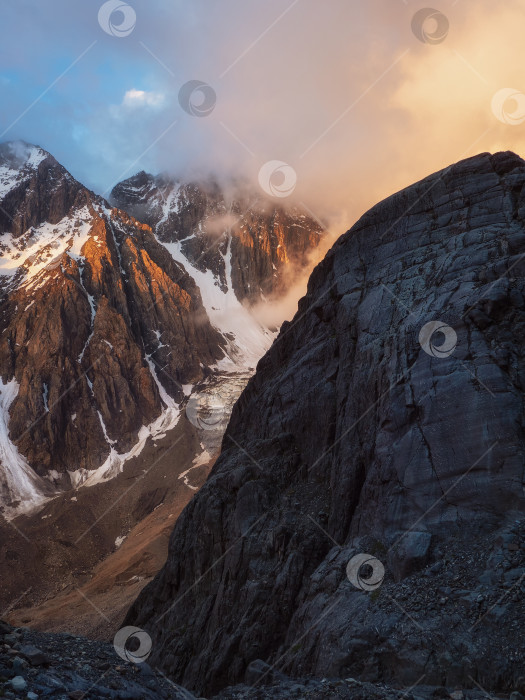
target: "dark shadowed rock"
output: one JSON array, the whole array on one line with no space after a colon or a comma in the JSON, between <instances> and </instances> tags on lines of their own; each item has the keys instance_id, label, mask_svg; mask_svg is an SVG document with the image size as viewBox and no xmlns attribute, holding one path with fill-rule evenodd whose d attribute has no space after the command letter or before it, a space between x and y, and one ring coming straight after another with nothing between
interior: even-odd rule
<instances>
[{"instance_id":1,"label":"dark shadowed rock","mask_svg":"<svg viewBox=\"0 0 525 700\"><path fill-rule=\"evenodd\" d=\"M94 641L71 635L45 635L21 628L17 633L24 642L20 650L8 649L0 644L0 697L15 697L11 690L17 690L17 696L32 700L45 697L62 698L72 700L164 700L168 698L175 700L194 700L195 696L183 688L177 686L149 667L147 673L141 672L141 665L125 662L117 654L112 644ZM42 656L46 656L46 668L42 668ZM20 656L34 660L28 665ZM13 656L10 652L21 655Z\"/></svg>"},{"instance_id":2,"label":"dark shadowed rock","mask_svg":"<svg viewBox=\"0 0 525 700\"><path fill-rule=\"evenodd\" d=\"M286 676L276 671L267 663L259 659L257 659L249 664L246 670L244 681L249 686L254 686L259 684L266 685L277 682L287 680Z\"/></svg>"},{"instance_id":3,"label":"dark shadowed rock","mask_svg":"<svg viewBox=\"0 0 525 700\"><path fill-rule=\"evenodd\" d=\"M400 543L390 550L387 559L389 569L392 573L394 579L398 582L410 574L422 568L428 562L430 554L430 550L432 535L428 532L416 532L412 531L407 533L400 542Z\"/></svg>"},{"instance_id":4,"label":"dark shadowed rock","mask_svg":"<svg viewBox=\"0 0 525 700\"><path fill-rule=\"evenodd\" d=\"M223 444L223 452L208 481L176 523L165 568L139 596L125 622L147 628L153 640L152 660L179 682L204 694L243 680L249 665L258 658L290 676L349 677L409 686L422 681L437 686L512 690L523 667L523 579L510 592L504 573L523 567L525 528L523 515L525 278L525 162L512 153L482 154L446 169L379 203L342 236L311 276L307 292L292 323L286 323L236 405ZM352 584L347 576L347 565L362 552L386 566L385 582L366 590L367 571L355 571ZM505 594L510 608L498 611L498 600ZM520 549L508 550L509 541Z\"/></svg>"},{"instance_id":5,"label":"dark shadowed rock","mask_svg":"<svg viewBox=\"0 0 525 700\"><path fill-rule=\"evenodd\" d=\"M50 657L44 652L32 645L25 645L19 648L20 655L25 659L33 666L48 665L51 661Z\"/></svg>"}]
</instances>

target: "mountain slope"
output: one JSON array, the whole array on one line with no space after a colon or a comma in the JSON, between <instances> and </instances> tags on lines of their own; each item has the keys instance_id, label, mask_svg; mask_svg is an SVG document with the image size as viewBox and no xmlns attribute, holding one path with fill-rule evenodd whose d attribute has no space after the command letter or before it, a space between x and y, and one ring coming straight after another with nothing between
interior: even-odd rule
<instances>
[{"instance_id":1,"label":"mountain slope","mask_svg":"<svg viewBox=\"0 0 525 700\"><path fill-rule=\"evenodd\" d=\"M145 628L153 639L152 660L182 684L202 694L254 677L249 664L259 659L273 665L255 681L264 685L278 670L296 676L340 677L407 685L420 683L512 691L523 671L523 575L525 571L524 420L524 339L525 162L512 153L484 154L447 168L378 204L342 236L313 274L295 320L285 325L234 408L220 456L206 484L187 507L175 526L165 567L137 599L124 622ZM354 556L362 552L385 577L366 588L371 569L345 570Z\"/></svg>"},{"instance_id":2,"label":"mountain slope","mask_svg":"<svg viewBox=\"0 0 525 700\"><path fill-rule=\"evenodd\" d=\"M319 223L297 209L285 209L264 199L258 194L233 184L228 192L214 182L186 183L164 175L156 177L142 172L116 185L111 194L111 201L151 226L158 239L185 268L198 283L206 310L213 324L229 338L229 354L237 365L245 365L254 369L257 361L268 348L272 337L252 310L282 298L313 267L312 258L324 240L324 232Z\"/></svg>"},{"instance_id":3,"label":"mountain slope","mask_svg":"<svg viewBox=\"0 0 525 700\"><path fill-rule=\"evenodd\" d=\"M122 209L114 208L81 185L48 152L20 141L0 145L0 334L0 566L10 570L10 577L0 577L0 609L17 608L10 616L41 628L105 635L166 558L168 532L179 513L203 483L218 453L231 408L275 335L275 323L270 327L258 317L256 307L233 289L240 262L234 255L241 232L221 216L211 222L207 198L192 239L192 260L185 256L177 236L187 235L169 225L163 237ZM288 290L301 266L294 267L296 251L319 242L318 225L310 221L312 233L303 234L304 215L288 220L282 211L264 242L268 259L282 258L280 288ZM180 185L186 196L184 212L198 209L203 195L198 187ZM248 274L256 245L246 247L242 264ZM137 189L130 210L149 197ZM57 619L56 610L63 606L68 612ZM224 211L220 196L215 209Z\"/></svg>"},{"instance_id":4,"label":"mountain slope","mask_svg":"<svg viewBox=\"0 0 525 700\"><path fill-rule=\"evenodd\" d=\"M183 387L203 380L207 368L224 357L225 339L210 325L196 283L156 240L148 227L117 209L109 209L104 201L78 184L46 151L19 143L2 146L0 165L3 186L0 206L8 218L1 238L0 277L2 282L0 352L2 423L4 447L0 494L6 513L30 507L45 494L95 478L103 478L118 472L131 449L140 449L148 435L161 434L176 422L179 413L177 405L184 397Z\"/></svg>"},{"instance_id":5,"label":"mountain slope","mask_svg":"<svg viewBox=\"0 0 525 700\"><path fill-rule=\"evenodd\" d=\"M10 231L16 239L33 226L38 225L44 221L54 224L58 223L73 206L76 198L82 187L53 157L42 149L22 142L10 142L0 144L0 232Z\"/></svg>"},{"instance_id":6,"label":"mountain slope","mask_svg":"<svg viewBox=\"0 0 525 700\"><path fill-rule=\"evenodd\" d=\"M192 266L203 272L210 269L217 275L223 289L227 284L227 264L224 258L227 243L217 238L224 228L235 233L231 242L232 287L238 299L253 304L265 297L282 294L289 285L294 273L299 273L308 265L310 253L320 244L324 232L320 225L304 212L275 205L255 193L233 184L228 192L212 181L201 183L185 183L166 176L153 176L143 172L115 186L110 197L117 205L149 224L163 243L181 243L181 251Z\"/></svg>"}]
</instances>

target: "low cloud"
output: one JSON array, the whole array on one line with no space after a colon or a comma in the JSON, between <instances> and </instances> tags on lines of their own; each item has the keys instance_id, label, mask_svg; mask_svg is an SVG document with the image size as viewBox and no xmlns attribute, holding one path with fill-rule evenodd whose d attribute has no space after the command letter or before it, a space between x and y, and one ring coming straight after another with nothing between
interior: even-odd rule
<instances>
[{"instance_id":1,"label":"low cloud","mask_svg":"<svg viewBox=\"0 0 525 700\"><path fill-rule=\"evenodd\" d=\"M164 171L185 179L215 178L247 182L262 195L258 175L267 161L287 162L297 175L290 197L273 199L278 204L306 205L316 217L328 221L340 235L372 204L434 171L479 152L510 149L525 154L525 127L501 122L491 109L492 97L506 86L525 94L523 27L525 23L525 6L521 0L479 0L475 3L436 0L435 6L448 20L414 32L413 19L421 5L387 0L333 0L322 5L316 0L268 0L264 2L183 0L128 0L137 13L132 33L123 38L108 35L97 23L97 3L72 3L68 0L26 0L22 3L7 0L0 32L0 81L10 81L0 120L0 131L9 129L4 138L20 138L43 145L89 186L101 192L139 170ZM213 88L213 108L195 115L179 104L180 89L191 81L201 81ZM27 112L27 107L69 66L74 66ZM426 32L441 31L435 42L425 42Z\"/></svg>"},{"instance_id":2,"label":"low cloud","mask_svg":"<svg viewBox=\"0 0 525 700\"><path fill-rule=\"evenodd\" d=\"M205 229L208 234L219 236L226 232L235 232L235 227L240 218L232 214L224 214L208 218L205 222Z\"/></svg>"},{"instance_id":3,"label":"low cloud","mask_svg":"<svg viewBox=\"0 0 525 700\"><path fill-rule=\"evenodd\" d=\"M297 311L298 301L304 296L311 272L316 265L323 260L327 252L339 236L333 229L327 229L318 247L309 251L305 267L290 265L281 269L282 281L287 291L283 294L277 294L272 298L262 301L251 306L250 310L257 320L266 327L277 328L286 320L291 320Z\"/></svg>"},{"instance_id":4,"label":"low cloud","mask_svg":"<svg viewBox=\"0 0 525 700\"><path fill-rule=\"evenodd\" d=\"M372 204L436 170L481 151L507 149L525 152L524 130L499 122L491 108L492 97L501 87L512 86L525 93L521 67L525 61L525 47L520 32L525 23L525 6L518 0L481 0L475 5L440 0L438 10L447 17L449 31L434 44L424 43L425 33L414 33L412 23L417 6L380 0L364 4L355 0L334 0L320 10L317 0L303 0L294 4L274 0L252 7L238 0L224 0L219 6L196 0L189 13L179 5L172 12L172 21L160 22L160 15L151 9L147 17L139 13L135 33L156 58L144 52L166 98L162 108L144 120L140 133L132 119L127 126L120 121L115 141L140 155L159 139L140 163L149 170L165 170L183 178L204 179L210 175L225 181L244 180L263 195L258 174L269 160L288 163L297 176L289 197L275 197L273 201L280 204L307 205L316 217L338 223L342 234ZM212 87L217 98L213 110L203 117L189 115L178 103L180 86L197 79Z\"/></svg>"},{"instance_id":5,"label":"low cloud","mask_svg":"<svg viewBox=\"0 0 525 700\"><path fill-rule=\"evenodd\" d=\"M161 107L165 100L165 96L161 93L149 92L143 90L131 89L125 92L122 104L125 107L133 108L146 106L149 107Z\"/></svg>"}]
</instances>

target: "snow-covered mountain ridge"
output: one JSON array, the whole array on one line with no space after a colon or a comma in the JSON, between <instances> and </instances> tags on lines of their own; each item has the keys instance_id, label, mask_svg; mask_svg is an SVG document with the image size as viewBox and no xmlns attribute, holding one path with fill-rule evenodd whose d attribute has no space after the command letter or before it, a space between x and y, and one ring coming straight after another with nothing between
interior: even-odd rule
<instances>
[{"instance_id":1,"label":"snow-covered mountain ridge","mask_svg":"<svg viewBox=\"0 0 525 700\"><path fill-rule=\"evenodd\" d=\"M221 376L237 390L240 375L248 378L275 336L275 328L267 328L253 312L254 305L283 292L289 280L308 263L308 250L321 240L320 227L314 222L308 227L303 213L293 217L262 202L259 209L241 211L239 202L228 203L220 191L161 179L163 191L152 176L145 176L150 186L143 189L126 181L112 192L116 208L82 186L50 155L38 147L19 142L0 145L0 386L5 449L0 456L0 504L7 517L31 509L56 492L103 481L118 474L126 461L139 454L148 440L164 435L178 423L191 393L206 393L210 378L214 387ZM140 212L144 224L133 215Z\"/></svg>"}]
</instances>

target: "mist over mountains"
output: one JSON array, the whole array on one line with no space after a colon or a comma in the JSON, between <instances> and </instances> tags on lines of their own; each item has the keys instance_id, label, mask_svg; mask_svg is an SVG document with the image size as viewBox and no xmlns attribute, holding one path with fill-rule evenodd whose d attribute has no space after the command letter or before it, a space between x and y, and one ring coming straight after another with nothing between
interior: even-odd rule
<instances>
[{"instance_id":1,"label":"mist over mountains","mask_svg":"<svg viewBox=\"0 0 525 700\"><path fill-rule=\"evenodd\" d=\"M506 86L522 92L523 45L520 39L525 10L520 0L482 0L474 4L445 2L437 8L448 20L447 38L436 46L423 43L411 30L412 17L419 6L380 0L365 4L346 0L336 0L325 13L314 0L284 3L280 0L248 5L238 0L222 0L219 5L197 0L189 6L181 2L134 2L135 20L130 33L118 38L101 30L96 7L53 0L53 13L40 3L28 2L29 14L15 1L4 5L0 50L4 70L0 76L10 97L0 131L10 128L1 139L23 138L39 143L58 158L75 177L106 198L113 187L140 169L189 181L245 179L255 188L261 166L274 159L288 163L297 172L297 185L291 201L304 203L338 235L378 200L457 160L484 151L523 150L522 132L496 120L490 106L495 93ZM180 106L179 93L188 82L197 80L211 87L215 95L213 110L203 118L192 116ZM39 108L18 119L43 89L79 58ZM26 56L20 56L20 27L24 27Z\"/></svg>"},{"instance_id":2,"label":"mist over mountains","mask_svg":"<svg viewBox=\"0 0 525 700\"><path fill-rule=\"evenodd\" d=\"M113 477L148 438L165 433L179 421L181 404L197 385L214 372L251 371L270 343L274 330L262 325L250 309L283 296L307 273L312 251L321 243L322 228L304 214L287 212L262 200L227 204L218 186L176 183L141 174L115 187L111 199L122 208L116 210L78 183L53 157L38 147L16 142L0 147L1 200L4 232L2 239L3 329L1 345L5 431L14 441L5 460L11 465L3 482L3 506L19 502L26 508L56 488L73 487ZM129 214L140 214L143 224Z\"/></svg>"},{"instance_id":3,"label":"mist over mountains","mask_svg":"<svg viewBox=\"0 0 525 700\"><path fill-rule=\"evenodd\" d=\"M525 5L519 0L440 1L436 6L386 0L270 0L248 3L238 0L100 0L92 2L4 0L0 9L0 639L0 698L112 700L525 700L525 399L525 86L523 82Z\"/></svg>"}]
</instances>

